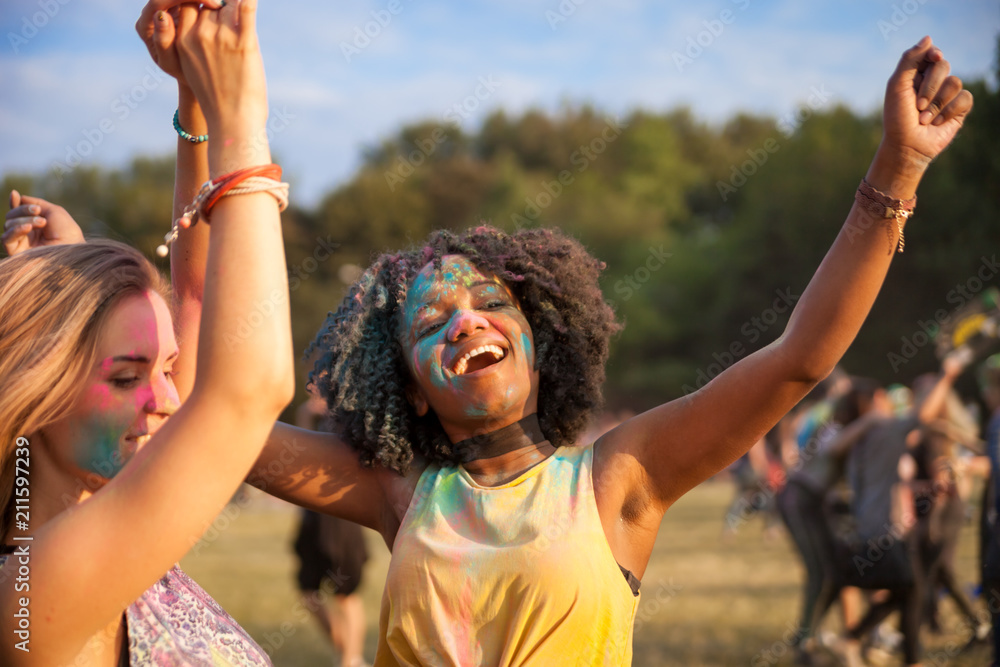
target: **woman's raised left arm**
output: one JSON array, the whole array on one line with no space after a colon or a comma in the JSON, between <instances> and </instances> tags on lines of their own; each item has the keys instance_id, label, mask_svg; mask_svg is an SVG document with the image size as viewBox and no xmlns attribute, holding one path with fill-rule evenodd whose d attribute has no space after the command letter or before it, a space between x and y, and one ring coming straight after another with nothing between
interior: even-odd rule
<instances>
[{"instance_id":1,"label":"woman's raised left arm","mask_svg":"<svg viewBox=\"0 0 1000 667\"><path fill-rule=\"evenodd\" d=\"M880 207L871 200L886 202L889 209L906 210L929 163L952 141L972 106L972 97L958 78L949 75L949 64L928 37L904 53L886 88L883 139L866 176L869 198L859 196L833 244L794 309L786 329L778 340L728 368L702 389L633 418L600 440L597 464L610 475L604 487L620 498L631 514L657 525L664 511L685 492L722 469L748 449L832 369L854 340L878 293L901 238L906 213L890 218L871 212Z\"/></svg>"}]
</instances>

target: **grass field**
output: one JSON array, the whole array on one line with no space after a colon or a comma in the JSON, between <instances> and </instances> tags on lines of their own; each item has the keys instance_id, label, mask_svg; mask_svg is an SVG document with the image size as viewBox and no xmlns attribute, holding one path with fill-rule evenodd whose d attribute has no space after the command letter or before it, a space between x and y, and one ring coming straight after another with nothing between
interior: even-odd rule
<instances>
[{"instance_id":1,"label":"grass field","mask_svg":"<svg viewBox=\"0 0 1000 667\"><path fill-rule=\"evenodd\" d=\"M745 524L732 540L721 540L722 517L732 494L729 484L706 483L692 491L668 512L642 585L643 597L636 620L633 664L637 667L665 666L792 665L783 637L795 623L802 570L784 533L770 541L764 541L759 520ZM311 667L337 664L335 654L299 602L294 582L296 562L290 546L298 520L298 509L253 491L248 499L230 505L181 565L224 606L271 655L276 667ZM942 605L945 634L937 637L924 632L925 665L983 666L989 664L989 651L983 646L959 653L966 640L949 600ZM366 654L369 660L374 656L380 599L389 555L379 536L366 530L371 555L361 589L369 625ZM976 580L975 530L964 529L957 567L964 584ZM836 614L831 614L826 626L837 630Z\"/></svg>"}]
</instances>

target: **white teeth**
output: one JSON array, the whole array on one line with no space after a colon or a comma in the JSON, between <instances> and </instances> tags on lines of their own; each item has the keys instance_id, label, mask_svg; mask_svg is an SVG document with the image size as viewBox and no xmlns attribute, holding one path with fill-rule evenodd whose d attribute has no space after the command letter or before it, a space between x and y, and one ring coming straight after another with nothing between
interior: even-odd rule
<instances>
[{"instance_id":1,"label":"white teeth","mask_svg":"<svg viewBox=\"0 0 1000 667\"><path fill-rule=\"evenodd\" d=\"M488 353L492 354L495 360L501 360L504 356L504 350L498 346L490 344L476 348L468 352L456 362L453 368L453 373L460 376L466 372L469 360L478 355Z\"/></svg>"},{"instance_id":2,"label":"white teeth","mask_svg":"<svg viewBox=\"0 0 1000 667\"><path fill-rule=\"evenodd\" d=\"M138 436L135 438L138 448L143 446L151 439L151 435L147 434L145 435Z\"/></svg>"}]
</instances>

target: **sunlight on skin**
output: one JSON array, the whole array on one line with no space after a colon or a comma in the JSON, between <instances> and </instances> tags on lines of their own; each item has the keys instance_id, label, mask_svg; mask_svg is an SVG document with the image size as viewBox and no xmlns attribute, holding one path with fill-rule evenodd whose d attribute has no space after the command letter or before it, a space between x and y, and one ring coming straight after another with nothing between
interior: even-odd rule
<instances>
[{"instance_id":1,"label":"sunlight on skin","mask_svg":"<svg viewBox=\"0 0 1000 667\"><path fill-rule=\"evenodd\" d=\"M99 360L81 391L78 401L69 415L43 429L44 440L52 451L53 458L81 476L92 478L94 474L106 481L118 473L139 448L179 406L179 399L170 376L177 350L169 308L160 296L153 292L125 298L109 316L99 338L97 354Z\"/></svg>"},{"instance_id":2,"label":"sunlight on skin","mask_svg":"<svg viewBox=\"0 0 1000 667\"><path fill-rule=\"evenodd\" d=\"M404 310L401 340L414 382L412 390L418 397L414 404L419 411L433 410L452 440L475 431L494 430L536 411L538 383L531 329L508 286L497 276L484 274L461 255L448 255L443 258L440 271L426 265L410 287ZM483 345L496 345L505 351L504 359L461 375L453 373L455 364L464 353Z\"/></svg>"}]
</instances>

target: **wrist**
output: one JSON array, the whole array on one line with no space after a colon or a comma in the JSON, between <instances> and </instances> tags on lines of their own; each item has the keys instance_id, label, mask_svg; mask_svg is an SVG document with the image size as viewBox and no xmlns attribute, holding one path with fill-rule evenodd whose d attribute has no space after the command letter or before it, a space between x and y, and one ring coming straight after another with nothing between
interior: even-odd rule
<instances>
[{"instance_id":1,"label":"wrist","mask_svg":"<svg viewBox=\"0 0 1000 667\"><path fill-rule=\"evenodd\" d=\"M203 135L208 133L207 123L203 111L192 90L186 84L178 83L178 116L180 124L187 133L194 135Z\"/></svg>"},{"instance_id":2,"label":"wrist","mask_svg":"<svg viewBox=\"0 0 1000 667\"><path fill-rule=\"evenodd\" d=\"M231 122L214 126L210 125L208 130L213 139L209 142L209 170L212 178L248 167L268 164L272 162L266 130L263 124L253 124L243 125Z\"/></svg>"},{"instance_id":3,"label":"wrist","mask_svg":"<svg viewBox=\"0 0 1000 667\"><path fill-rule=\"evenodd\" d=\"M878 149L865 178L876 189L896 199L909 200L915 195L918 186L930 162L929 158L910 149L890 146L884 139Z\"/></svg>"}]
</instances>

